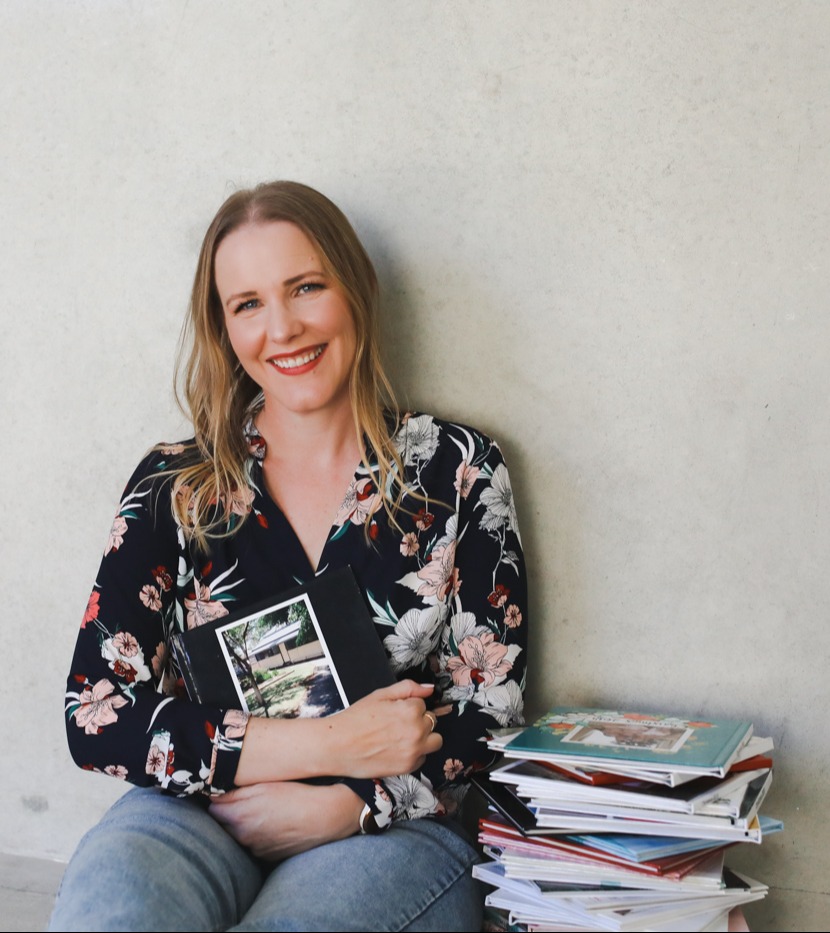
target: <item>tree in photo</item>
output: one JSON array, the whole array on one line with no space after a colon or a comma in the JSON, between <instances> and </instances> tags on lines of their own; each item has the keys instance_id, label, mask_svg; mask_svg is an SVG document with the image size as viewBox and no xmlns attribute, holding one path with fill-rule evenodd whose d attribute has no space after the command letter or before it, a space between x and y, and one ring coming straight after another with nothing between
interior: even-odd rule
<instances>
[{"instance_id":1,"label":"tree in photo","mask_svg":"<svg viewBox=\"0 0 830 933\"><path fill-rule=\"evenodd\" d=\"M298 647L318 639L317 633L315 629L307 606L304 602L300 601L289 606L289 622L292 623L299 621L299 630L294 644Z\"/></svg>"},{"instance_id":2,"label":"tree in photo","mask_svg":"<svg viewBox=\"0 0 830 933\"><path fill-rule=\"evenodd\" d=\"M240 681L244 690L252 689L256 698L256 702L263 711L265 716L269 716L266 702L260 689L253 670L253 660L251 652L266 634L275 628L289 624L292 605L289 609L288 618L280 619L281 612L274 612L247 620L244 624L223 631L226 643L234 658L239 670Z\"/></svg>"}]
</instances>

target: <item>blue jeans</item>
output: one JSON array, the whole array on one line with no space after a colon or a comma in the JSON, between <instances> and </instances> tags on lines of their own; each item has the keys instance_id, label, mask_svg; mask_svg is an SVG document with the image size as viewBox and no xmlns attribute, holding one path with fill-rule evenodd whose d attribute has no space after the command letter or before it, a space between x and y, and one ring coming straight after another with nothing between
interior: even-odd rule
<instances>
[{"instance_id":1,"label":"blue jeans","mask_svg":"<svg viewBox=\"0 0 830 933\"><path fill-rule=\"evenodd\" d=\"M470 873L477 854L453 823L428 820L402 821L377 836L355 836L314 849L271 866L254 858L219 826L197 800L174 799L151 789L134 789L121 798L82 840L65 873L48 930L57 931L313 931L381 930L442 931L480 930L483 895Z\"/></svg>"}]
</instances>

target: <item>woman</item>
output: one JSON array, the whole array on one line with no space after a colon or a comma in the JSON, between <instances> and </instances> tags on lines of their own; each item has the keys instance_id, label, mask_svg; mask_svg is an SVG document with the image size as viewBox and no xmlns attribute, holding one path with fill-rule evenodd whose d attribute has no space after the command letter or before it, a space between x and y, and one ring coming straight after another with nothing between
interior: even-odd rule
<instances>
[{"instance_id":1,"label":"woman","mask_svg":"<svg viewBox=\"0 0 830 933\"><path fill-rule=\"evenodd\" d=\"M442 929L480 928L479 899L468 870L475 856L454 821L467 775L489 759L481 738L490 728L520 721L525 656L526 604L523 563L509 478L496 444L473 429L417 413L399 418L378 356L375 270L347 220L327 198L302 184L281 181L231 195L210 225L201 248L188 319L191 343L183 381L196 439L155 448L140 464L121 500L83 621L70 674L66 707L69 744L77 764L137 783L83 840L67 870L52 920L52 929ZM192 703L184 697L168 646L172 633L228 614L348 563L362 588L398 681L328 719L274 720ZM318 776L340 776L338 783L304 783Z\"/></svg>"}]
</instances>

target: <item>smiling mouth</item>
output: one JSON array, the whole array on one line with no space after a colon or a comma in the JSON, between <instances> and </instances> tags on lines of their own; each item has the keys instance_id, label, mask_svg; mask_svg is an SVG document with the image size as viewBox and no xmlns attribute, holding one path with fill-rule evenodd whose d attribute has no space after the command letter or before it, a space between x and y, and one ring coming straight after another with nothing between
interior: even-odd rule
<instances>
[{"instance_id":1,"label":"smiling mouth","mask_svg":"<svg viewBox=\"0 0 830 933\"><path fill-rule=\"evenodd\" d=\"M316 347L302 351L295 355L288 355L270 358L269 362L277 368L282 371L294 370L306 367L315 362L322 354L326 348L327 344L323 344Z\"/></svg>"}]
</instances>

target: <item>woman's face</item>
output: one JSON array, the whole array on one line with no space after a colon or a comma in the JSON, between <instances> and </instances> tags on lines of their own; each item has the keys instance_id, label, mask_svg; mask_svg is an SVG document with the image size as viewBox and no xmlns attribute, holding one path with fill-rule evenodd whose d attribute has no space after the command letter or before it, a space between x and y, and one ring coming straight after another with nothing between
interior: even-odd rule
<instances>
[{"instance_id":1,"label":"woman's face","mask_svg":"<svg viewBox=\"0 0 830 933\"><path fill-rule=\"evenodd\" d=\"M338 283L326 272L317 248L301 229L288 221L247 224L231 233L220 243L215 256L215 283L221 301L230 342L243 368L265 393L266 411L280 409L296 413L327 412L333 415L350 412L348 384L356 353L356 331L349 305Z\"/></svg>"}]
</instances>

